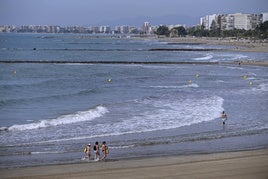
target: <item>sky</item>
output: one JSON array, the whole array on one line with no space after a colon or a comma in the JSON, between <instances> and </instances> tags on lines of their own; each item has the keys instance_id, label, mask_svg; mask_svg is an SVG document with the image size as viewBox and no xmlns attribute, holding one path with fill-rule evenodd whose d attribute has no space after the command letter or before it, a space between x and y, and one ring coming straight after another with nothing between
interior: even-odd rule
<instances>
[{"instance_id":1,"label":"sky","mask_svg":"<svg viewBox=\"0 0 268 179\"><path fill-rule=\"evenodd\" d=\"M95 25L123 19L127 20L128 18L147 17L158 17L170 15L182 15L190 17L199 18L206 15L213 14L224 14L240 12L243 13L255 13L259 14L263 12L268 12L268 0L0 0L0 25L57 25L66 26L79 25L83 26L90 25ZM196 22L197 25L200 22Z\"/></svg>"}]
</instances>

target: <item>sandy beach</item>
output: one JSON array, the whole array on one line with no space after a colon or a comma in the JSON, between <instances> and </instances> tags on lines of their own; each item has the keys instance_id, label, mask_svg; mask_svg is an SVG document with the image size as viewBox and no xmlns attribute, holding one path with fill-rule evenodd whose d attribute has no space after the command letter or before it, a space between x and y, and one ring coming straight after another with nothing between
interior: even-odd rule
<instances>
[{"instance_id":1,"label":"sandy beach","mask_svg":"<svg viewBox=\"0 0 268 179\"><path fill-rule=\"evenodd\" d=\"M181 37L177 38L157 38L158 40L162 42L175 43L183 43L198 44L219 45L230 46L234 46L234 48L227 49L226 51L250 52L257 52L255 53L262 52L268 53L268 42L255 41L245 40L224 39L214 38L205 38L185 37ZM241 65L251 65L264 66L268 66L268 61L256 61L246 60L242 60L240 61L230 62L226 62L226 64Z\"/></svg>"},{"instance_id":2,"label":"sandy beach","mask_svg":"<svg viewBox=\"0 0 268 179\"><path fill-rule=\"evenodd\" d=\"M251 52L268 52L268 42L261 41L257 40L253 40L239 39L241 40L234 39L230 39L212 38L208 38L202 37L204 38L188 37L180 37L178 38L157 38L158 40L163 42L178 43L188 43L195 44L193 43L200 44L219 45L230 46L235 46L233 47L235 48L227 49L232 51Z\"/></svg>"},{"instance_id":3,"label":"sandy beach","mask_svg":"<svg viewBox=\"0 0 268 179\"><path fill-rule=\"evenodd\" d=\"M0 169L1 176L0 178L40 178L44 179L55 178L101 178L107 178L111 179L126 178L134 179L143 178L217 178L253 178L264 179L268 177L268 149L263 150L258 150L237 152L233 152L209 154L203 154L184 156L175 156L155 158L122 160L114 161L111 159L106 162L92 162L94 161L72 164L54 165L7 169Z\"/></svg>"}]
</instances>

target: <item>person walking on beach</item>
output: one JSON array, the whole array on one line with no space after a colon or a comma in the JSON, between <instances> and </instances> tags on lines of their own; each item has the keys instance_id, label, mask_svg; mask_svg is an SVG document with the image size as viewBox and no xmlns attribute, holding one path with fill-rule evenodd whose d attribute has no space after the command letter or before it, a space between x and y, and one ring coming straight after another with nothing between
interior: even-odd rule
<instances>
[{"instance_id":1,"label":"person walking on beach","mask_svg":"<svg viewBox=\"0 0 268 179\"><path fill-rule=\"evenodd\" d=\"M100 157L99 145L97 141L96 140L93 150L94 148L94 154L95 152L94 159L95 161L99 161Z\"/></svg>"},{"instance_id":2,"label":"person walking on beach","mask_svg":"<svg viewBox=\"0 0 268 179\"><path fill-rule=\"evenodd\" d=\"M225 125L225 121L227 120L227 115L224 110L222 113L221 119L222 117L222 124Z\"/></svg>"},{"instance_id":3,"label":"person walking on beach","mask_svg":"<svg viewBox=\"0 0 268 179\"><path fill-rule=\"evenodd\" d=\"M107 154L109 153L108 146L107 146L105 141L103 141L102 145L102 149L103 157L100 159L106 161Z\"/></svg>"},{"instance_id":4,"label":"person walking on beach","mask_svg":"<svg viewBox=\"0 0 268 179\"><path fill-rule=\"evenodd\" d=\"M90 160L91 151L90 144L89 144L85 147L84 152L86 153L86 157L85 158L89 160Z\"/></svg>"}]
</instances>

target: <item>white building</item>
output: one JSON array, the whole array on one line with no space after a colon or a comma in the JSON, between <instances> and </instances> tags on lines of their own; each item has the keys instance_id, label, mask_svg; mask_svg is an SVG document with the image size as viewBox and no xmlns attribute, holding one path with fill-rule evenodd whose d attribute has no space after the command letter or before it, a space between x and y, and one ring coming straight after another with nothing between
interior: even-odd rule
<instances>
[{"instance_id":1,"label":"white building","mask_svg":"<svg viewBox=\"0 0 268 179\"><path fill-rule=\"evenodd\" d=\"M151 27L150 22L144 22L141 28L142 32L147 33L145 34L150 34L152 31Z\"/></svg>"},{"instance_id":2,"label":"white building","mask_svg":"<svg viewBox=\"0 0 268 179\"><path fill-rule=\"evenodd\" d=\"M210 30L211 30L213 22L214 20L214 24L222 30L229 30L238 29L251 30L255 29L262 21L268 20L268 13L264 13L261 15L255 14L248 14L236 13L234 14L225 14L217 15L215 14L206 16L201 18L200 21L201 25L204 26L205 29ZM262 20L261 21L261 17L262 15Z\"/></svg>"},{"instance_id":3,"label":"white building","mask_svg":"<svg viewBox=\"0 0 268 179\"><path fill-rule=\"evenodd\" d=\"M268 13L263 13L261 14L262 16L262 23L265 23L263 22L268 21Z\"/></svg>"},{"instance_id":4,"label":"white building","mask_svg":"<svg viewBox=\"0 0 268 179\"><path fill-rule=\"evenodd\" d=\"M221 15L219 16L220 20L219 19L220 25L220 29L223 30L230 30L234 29L234 16L227 14L229 15Z\"/></svg>"},{"instance_id":5,"label":"white building","mask_svg":"<svg viewBox=\"0 0 268 179\"><path fill-rule=\"evenodd\" d=\"M99 31L101 33L109 33L111 29L110 28L109 26L100 26Z\"/></svg>"},{"instance_id":6,"label":"white building","mask_svg":"<svg viewBox=\"0 0 268 179\"><path fill-rule=\"evenodd\" d=\"M91 33L99 33L99 27L95 26L89 27L89 30L93 32Z\"/></svg>"},{"instance_id":7,"label":"white building","mask_svg":"<svg viewBox=\"0 0 268 179\"><path fill-rule=\"evenodd\" d=\"M203 16L200 20L200 24L203 26L204 26L205 29L210 30L211 28L212 23L214 20L217 24L217 21L218 15L214 14L212 15L208 15L204 17Z\"/></svg>"},{"instance_id":8,"label":"white building","mask_svg":"<svg viewBox=\"0 0 268 179\"><path fill-rule=\"evenodd\" d=\"M232 14L232 15L234 18L234 28L239 29L249 30L252 29L251 22L251 18L252 18L251 14L247 14L235 13L237 14Z\"/></svg>"},{"instance_id":9,"label":"white building","mask_svg":"<svg viewBox=\"0 0 268 179\"><path fill-rule=\"evenodd\" d=\"M129 26L125 25L121 25L123 26L120 26L120 33L125 34L129 33Z\"/></svg>"}]
</instances>

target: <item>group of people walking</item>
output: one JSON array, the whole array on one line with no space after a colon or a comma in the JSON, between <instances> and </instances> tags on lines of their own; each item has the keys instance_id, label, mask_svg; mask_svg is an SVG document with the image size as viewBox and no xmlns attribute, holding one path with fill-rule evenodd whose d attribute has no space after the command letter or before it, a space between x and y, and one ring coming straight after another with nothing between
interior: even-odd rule
<instances>
[{"instance_id":1,"label":"group of people walking","mask_svg":"<svg viewBox=\"0 0 268 179\"><path fill-rule=\"evenodd\" d=\"M93 146L94 154L94 161L99 161L101 160L106 161L107 154L109 154L109 151L108 146L107 146L105 141L103 141L101 146L102 154L102 158L100 152L100 147L98 142L96 140L94 147ZM86 153L86 157L84 157L88 160L90 160L91 154L91 144L89 144L85 147L84 152Z\"/></svg>"}]
</instances>

